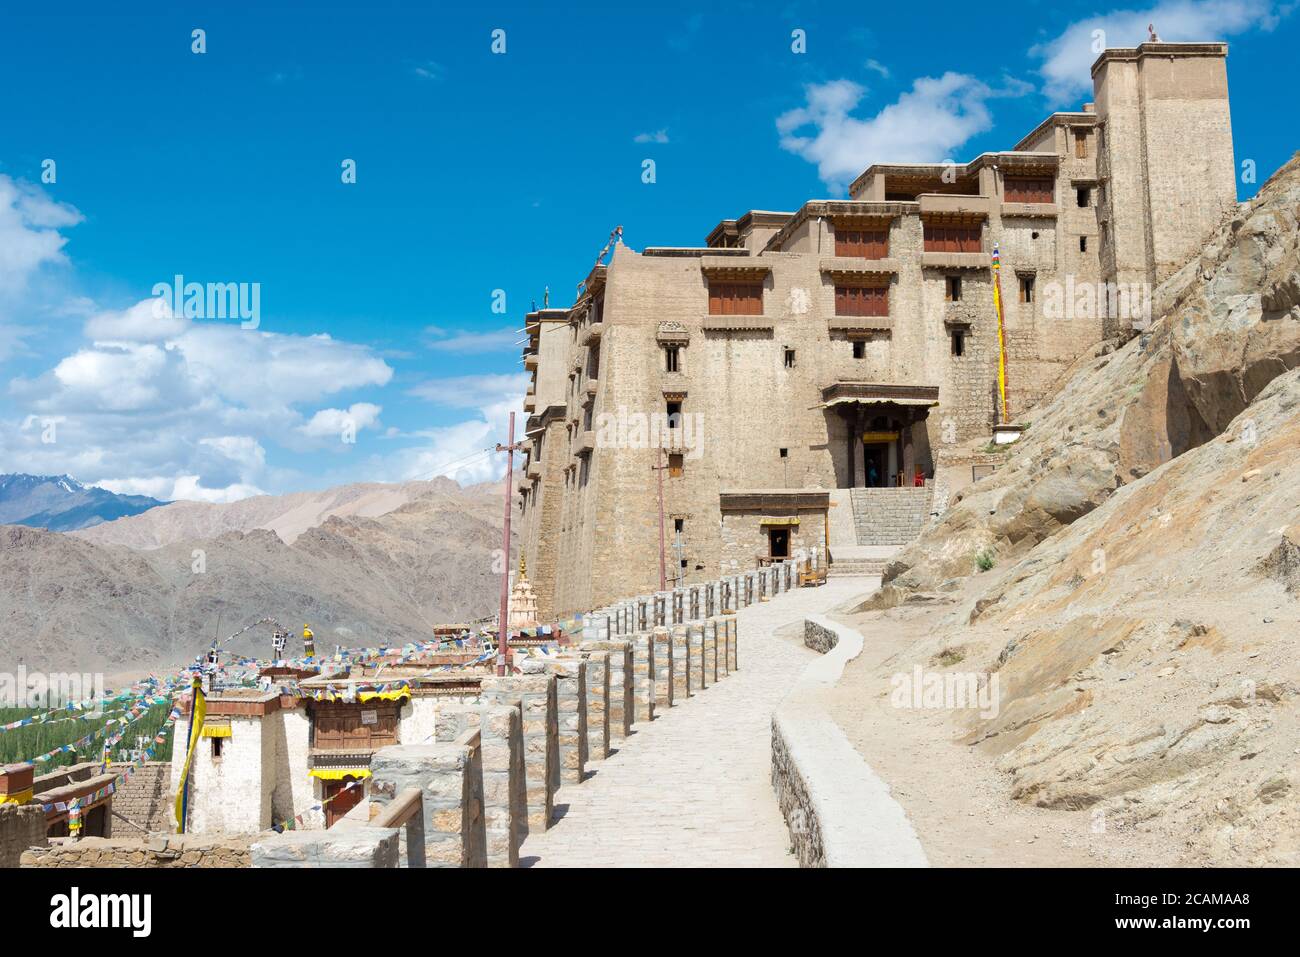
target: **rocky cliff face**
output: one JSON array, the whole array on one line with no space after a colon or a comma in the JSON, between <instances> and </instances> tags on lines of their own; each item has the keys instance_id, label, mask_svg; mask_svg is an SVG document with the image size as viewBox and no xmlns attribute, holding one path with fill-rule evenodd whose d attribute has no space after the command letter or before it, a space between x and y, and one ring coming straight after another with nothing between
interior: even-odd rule
<instances>
[{"instance_id":1,"label":"rocky cliff face","mask_svg":"<svg viewBox=\"0 0 1300 957\"><path fill-rule=\"evenodd\" d=\"M997 673L1003 700L996 716L971 718L960 727L966 742L987 753L1008 776L1014 799L1048 808L1092 808L1109 827L1151 830L1166 840L1177 863L1300 865L1300 449L1300 161L1294 160L1208 242L1203 254L1161 287L1155 326L1118 349L1086 360L1054 399L1030 414L1031 429L1001 470L975 486L886 572L889 583L875 605L955 601L942 623L910 653L919 661L963 660L959 670ZM966 584L952 580L974 574L972 552L988 548L997 554L995 569Z\"/></svg>"}]
</instances>

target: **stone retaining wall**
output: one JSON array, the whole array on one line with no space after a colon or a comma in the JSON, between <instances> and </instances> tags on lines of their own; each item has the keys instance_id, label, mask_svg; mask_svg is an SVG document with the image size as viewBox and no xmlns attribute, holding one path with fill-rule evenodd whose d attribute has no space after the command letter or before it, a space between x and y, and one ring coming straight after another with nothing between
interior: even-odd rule
<instances>
[{"instance_id":1,"label":"stone retaining wall","mask_svg":"<svg viewBox=\"0 0 1300 957\"><path fill-rule=\"evenodd\" d=\"M77 841L24 852L21 858L21 867L98 868L122 868L145 867L166 868L197 867L242 868L250 866L250 839L230 836L217 838L188 835L157 836L147 839L86 838ZM42 841L44 824L42 819Z\"/></svg>"}]
</instances>

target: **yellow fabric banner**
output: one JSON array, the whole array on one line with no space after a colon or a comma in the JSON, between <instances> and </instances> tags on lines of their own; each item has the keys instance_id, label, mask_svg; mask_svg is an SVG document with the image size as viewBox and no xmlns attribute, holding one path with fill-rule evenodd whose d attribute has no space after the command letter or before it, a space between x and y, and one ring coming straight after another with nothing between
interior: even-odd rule
<instances>
[{"instance_id":1,"label":"yellow fabric banner","mask_svg":"<svg viewBox=\"0 0 1300 957\"><path fill-rule=\"evenodd\" d=\"M374 699L394 701L410 697L410 691L408 687L399 689L379 692L358 692L357 699L363 703Z\"/></svg>"},{"instance_id":2,"label":"yellow fabric banner","mask_svg":"<svg viewBox=\"0 0 1300 957\"><path fill-rule=\"evenodd\" d=\"M361 779L371 776L371 770L364 768L314 768L309 770L309 777L325 780L341 780L347 777Z\"/></svg>"},{"instance_id":3,"label":"yellow fabric banner","mask_svg":"<svg viewBox=\"0 0 1300 957\"><path fill-rule=\"evenodd\" d=\"M220 725L205 725L202 729L201 736L205 738L227 738L231 737L231 726L228 724Z\"/></svg>"},{"instance_id":4,"label":"yellow fabric banner","mask_svg":"<svg viewBox=\"0 0 1300 957\"><path fill-rule=\"evenodd\" d=\"M199 678L196 674L192 686L193 699L191 715L188 747L180 778L178 790L175 801L175 818L178 834L185 834L185 824L188 777L193 756L200 738L206 713L206 704Z\"/></svg>"},{"instance_id":5,"label":"yellow fabric banner","mask_svg":"<svg viewBox=\"0 0 1300 957\"><path fill-rule=\"evenodd\" d=\"M10 794L0 794L0 805L8 803L20 804L25 804L32 800L34 793L32 788Z\"/></svg>"}]
</instances>

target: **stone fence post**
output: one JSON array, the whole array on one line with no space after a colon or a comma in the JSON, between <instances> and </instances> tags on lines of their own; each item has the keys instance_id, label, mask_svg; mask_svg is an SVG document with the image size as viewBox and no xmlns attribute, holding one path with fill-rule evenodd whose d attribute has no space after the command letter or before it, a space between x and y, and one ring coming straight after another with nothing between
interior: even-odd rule
<instances>
[{"instance_id":1,"label":"stone fence post","mask_svg":"<svg viewBox=\"0 0 1300 957\"><path fill-rule=\"evenodd\" d=\"M558 716L556 679L548 675L484 677L481 684L481 700L488 705L510 705L520 709L527 813L522 833L526 836L529 831L543 832L550 827L553 811L554 794L558 786Z\"/></svg>"},{"instance_id":2,"label":"stone fence post","mask_svg":"<svg viewBox=\"0 0 1300 957\"><path fill-rule=\"evenodd\" d=\"M671 631L671 638L673 657L673 693L675 702L685 702L692 694L692 682L689 667L689 653L688 630L695 626L682 624L674 626Z\"/></svg>"},{"instance_id":3,"label":"stone fence post","mask_svg":"<svg viewBox=\"0 0 1300 957\"><path fill-rule=\"evenodd\" d=\"M603 651L608 653L607 667L609 683L609 693L607 701L609 736L611 740L620 740L628 735L635 720L635 690L632 640L620 639L606 642L584 643L582 650Z\"/></svg>"},{"instance_id":4,"label":"stone fence post","mask_svg":"<svg viewBox=\"0 0 1300 957\"><path fill-rule=\"evenodd\" d=\"M648 722L654 720L656 699L654 679L655 669L655 644L652 632L646 631L633 637L633 665L635 708L635 720Z\"/></svg>"},{"instance_id":5,"label":"stone fence post","mask_svg":"<svg viewBox=\"0 0 1300 957\"><path fill-rule=\"evenodd\" d=\"M654 643L654 695L657 708L670 708L674 705L673 682L673 644L668 628L660 627L651 632Z\"/></svg>"}]
</instances>

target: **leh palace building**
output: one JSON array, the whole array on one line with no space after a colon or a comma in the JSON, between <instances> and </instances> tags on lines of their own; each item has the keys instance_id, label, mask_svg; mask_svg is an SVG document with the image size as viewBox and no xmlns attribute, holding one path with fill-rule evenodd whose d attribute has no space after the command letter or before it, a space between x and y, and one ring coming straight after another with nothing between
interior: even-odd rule
<instances>
[{"instance_id":1,"label":"leh palace building","mask_svg":"<svg viewBox=\"0 0 1300 957\"><path fill-rule=\"evenodd\" d=\"M793 212L752 211L714 226L704 247L631 249L618 242L608 263L595 265L571 307L528 314L524 365L530 372L521 496L521 538L542 621L659 588L660 477L669 588L800 553L843 558L857 547L899 545L915 536L939 498L973 480L971 459L956 460L956 446L993 435L994 425L1016 423L1078 356L1147 322L1151 290L1189 259L1236 200L1224 43L1154 43L1105 51L1093 65L1094 99L1079 112L1054 112L1009 151L983 154L964 164L872 164L851 184L849 200L812 200ZM1008 423L1000 423L998 327L992 264L997 244L1006 354Z\"/></svg>"}]
</instances>

